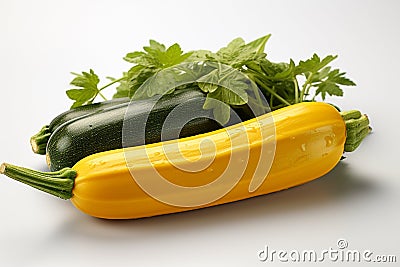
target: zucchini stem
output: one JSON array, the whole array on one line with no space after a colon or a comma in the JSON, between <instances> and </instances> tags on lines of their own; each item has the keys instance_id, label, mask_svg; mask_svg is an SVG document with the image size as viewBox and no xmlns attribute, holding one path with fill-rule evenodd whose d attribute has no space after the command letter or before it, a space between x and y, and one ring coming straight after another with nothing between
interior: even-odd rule
<instances>
[{"instance_id":1,"label":"zucchini stem","mask_svg":"<svg viewBox=\"0 0 400 267\"><path fill-rule=\"evenodd\" d=\"M75 177L77 176L77 172L71 168L65 168L61 170L54 172L42 172L29 169L13 165L7 163L3 163L0 167L0 174L3 174L15 180L26 184L37 189L55 196L59 197L63 199L67 199L71 198L73 194L72 190L74 186Z\"/></svg>"},{"instance_id":2,"label":"zucchini stem","mask_svg":"<svg viewBox=\"0 0 400 267\"><path fill-rule=\"evenodd\" d=\"M369 120L366 115L362 115L360 111L354 110L349 111L345 111L341 112L340 113L342 117L345 122L346 128L346 139L344 149L345 152L351 152L357 149L357 148L361 143L364 138L370 133L372 129L369 125Z\"/></svg>"},{"instance_id":3,"label":"zucchini stem","mask_svg":"<svg viewBox=\"0 0 400 267\"><path fill-rule=\"evenodd\" d=\"M34 135L30 138L30 142L32 149L34 153L43 155L46 153L46 149L47 143L50 137L51 133L47 124L46 126L42 127L40 131L36 134Z\"/></svg>"}]
</instances>

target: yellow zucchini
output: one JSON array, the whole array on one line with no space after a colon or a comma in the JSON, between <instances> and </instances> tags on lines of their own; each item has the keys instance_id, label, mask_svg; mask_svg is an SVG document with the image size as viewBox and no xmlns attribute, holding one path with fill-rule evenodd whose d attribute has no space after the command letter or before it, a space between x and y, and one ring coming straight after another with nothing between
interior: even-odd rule
<instances>
[{"instance_id":1,"label":"yellow zucchini","mask_svg":"<svg viewBox=\"0 0 400 267\"><path fill-rule=\"evenodd\" d=\"M81 160L71 168L51 173L38 172L7 164L3 164L0 172L10 177L63 198L71 198L72 203L81 211L95 217L115 219L137 218L178 212L231 202L285 189L313 180L329 172L340 160L345 148L346 142L353 149L364 136L352 134L359 139L345 140L349 129L355 129L359 132L368 127L368 119L358 114L355 118L349 114L342 116L335 108L328 104L315 102L309 103L305 102L283 108L237 125L200 135L142 146L108 151L91 155Z\"/></svg>"}]
</instances>

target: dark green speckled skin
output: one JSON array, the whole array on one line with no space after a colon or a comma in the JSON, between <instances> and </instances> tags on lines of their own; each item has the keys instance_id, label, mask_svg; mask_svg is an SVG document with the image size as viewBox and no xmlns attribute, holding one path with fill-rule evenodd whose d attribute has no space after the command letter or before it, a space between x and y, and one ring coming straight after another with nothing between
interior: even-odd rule
<instances>
[{"instance_id":1,"label":"dark green speckled skin","mask_svg":"<svg viewBox=\"0 0 400 267\"><path fill-rule=\"evenodd\" d=\"M76 118L96 112L100 110L124 103L127 103L131 100L128 98L118 98L110 100L109 100L97 103L86 105L71 109L62 113L57 116L50 122L49 127L49 132L53 132L60 126L64 123Z\"/></svg>"},{"instance_id":2,"label":"dark green speckled skin","mask_svg":"<svg viewBox=\"0 0 400 267\"><path fill-rule=\"evenodd\" d=\"M190 136L215 130L222 126L212 119L204 117L210 117L211 110L204 110L202 107L205 100L205 96L201 91L190 89L188 90L178 90L170 95L166 95L157 101L152 98L144 100L137 100L129 106L129 112L127 112L128 105L124 103L92 113L67 121L56 129L49 139L47 147L47 153L51 170L56 171L66 167L71 167L81 159L92 154L105 151L122 148L122 132L124 120L133 126L126 131L129 135L129 143L123 146L135 146L143 144L143 133L144 121L148 115L145 131L145 143L147 144L161 141L161 130L165 119L171 111L179 104L184 104L180 112L187 113L197 114L198 118L188 122L178 134L182 137ZM179 120L173 120L172 125L163 128L163 140L173 139L181 123Z\"/></svg>"}]
</instances>

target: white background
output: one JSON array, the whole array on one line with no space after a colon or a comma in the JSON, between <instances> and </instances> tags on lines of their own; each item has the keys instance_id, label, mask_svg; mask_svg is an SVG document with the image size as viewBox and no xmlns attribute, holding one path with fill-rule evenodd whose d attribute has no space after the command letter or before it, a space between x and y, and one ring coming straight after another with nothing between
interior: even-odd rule
<instances>
[{"instance_id":1,"label":"white background","mask_svg":"<svg viewBox=\"0 0 400 267\"><path fill-rule=\"evenodd\" d=\"M322 55L339 54L334 66L342 68L357 83L357 87L347 89L344 98L331 100L345 109L356 108L368 114L372 121L373 132L356 152L351 154L326 176L305 185L282 192L222 206L184 213L137 220L114 221L94 219L75 209L70 202L57 199L6 178L0 176L0 266L9 266L211 266L280 266L280 262L259 262L256 253L267 245L272 249L297 250L337 248L336 241L343 237L349 242L349 249L370 250L377 254L395 254L400 262L399 208L400 202L398 102L400 98L399 89L400 1L125 1L121 0L103 1L12 1L0 0L0 117L0 160L41 170L46 170L45 157L32 154L28 141L30 136L59 113L69 108L70 102L64 94L72 77L69 72L93 69L101 76L117 76L130 66L121 59L128 52L141 49L152 38L168 44L179 42L184 50L201 49L215 50L239 35L248 41L272 32L267 48L270 60L282 61L306 59L316 52Z\"/></svg>"}]
</instances>

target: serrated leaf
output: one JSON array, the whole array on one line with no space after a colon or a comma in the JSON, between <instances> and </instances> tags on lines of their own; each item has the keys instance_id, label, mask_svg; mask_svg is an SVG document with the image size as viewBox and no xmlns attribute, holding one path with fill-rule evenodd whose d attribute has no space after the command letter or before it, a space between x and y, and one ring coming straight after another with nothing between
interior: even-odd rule
<instances>
[{"instance_id":1,"label":"serrated leaf","mask_svg":"<svg viewBox=\"0 0 400 267\"><path fill-rule=\"evenodd\" d=\"M349 86L355 86L356 84L351 80L345 77L337 77L335 80L336 83L339 84ZM343 74L345 74L344 72Z\"/></svg>"},{"instance_id":2,"label":"serrated leaf","mask_svg":"<svg viewBox=\"0 0 400 267\"><path fill-rule=\"evenodd\" d=\"M321 60L319 56L317 54L313 54L313 56L309 59L305 61L300 61L298 65L297 67L296 65L295 73L296 75L303 74L307 76L308 73L315 73L322 69L323 68L335 59L338 57L336 56L329 55L324 58Z\"/></svg>"},{"instance_id":3,"label":"serrated leaf","mask_svg":"<svg viewBox=\"0 0 400 267\"><path fill-rule=\"evenodd\" d=\"M82 72L82 74L75 73L71 73L76 76L70 83L70 84L78 87L94 89L96 90L99 82L99 79L92 69L90 69L90 72Z\"/></svg>"},{"instance_id":4,"label":"serrated leaf","mask_svg":"<svg viewBox=\"0 0 400 267\"><path fill-rule=\"evenodd\" d=\"M315 96L321 94L322 99L325 100L326 94L331 95L339 96L343 96L343 90L338 85L354 86L355 84L354 82L344 76L346 74L338 69L335 69L331 71L329 67L325 67L320 73L316 73L319 80L314 86L317 86L317 91L316 89Z\"/></svg>"},{"instance_id":5,"label":"serrated leaf","mask_svg":"<svg viewBox=\"0 0 400 267\"><path fill-rule=\"evenodd\" d=\"M75 101L71 107L71 108L75 108L76 107L81 106L89 102L90 103L96 95L96 91L85 89L71 89L66 91L67 96L71 99Z\"/></svg>"},{"instance_id":6,"label":"serrated leaf","mask_svg":"<svg viewBox=\"0 0 400 267\"><path fill-rule=\"evenodd\" d=\"M148 47L143 48L146 50L146 49L150 49L154 51L157 51L164 52L166 48L165 49L165 45L160 43L156 41L151 39L149 42L150 46Z\"/></svg>"},{"instance_id":7,"label":"serrated leaf","mask_svg":"<svg viewBox=\"0 0 400 267\"><path fill-rule=\"evenodd\" d=\"M124 59L129 62L139 65L146 68L158 70L167 68L178 64L184 61L191 56L192 52L184 53L179 45L175 43L166 49L164 45L154 40L150 40L150 46L143 47L144 52L138 51L127 54Z\"/></svg>"},{"instance_id":8,"label":"serrated leaf","mask_svg":"<svg viewBox=\"0 0 400 267\"><path fill-rule=\"evenodd\" d=\"M175 43L166 50L165 53L159 53L158 58L158 60L161 64L163 68L165 68L176 65L182 62L188 58L191 54L193 52L190 52L185 54L184 55L182 50L179 45Z\"/></svg>"},{"instance_id":9,"label":"serrated leaf","mask_svg":"<svg viewBox=\"0 0 400 267\"><path fill-rule=\"evenodd\" d=\"M334 55L329 55L327 56L323 59L322 60L318 65L318 67L317 71L325 67L326 66L338 57L337 55L333 56Z\"/></svg>"},{"instance_id":10,"label":"serrated leaf","mask_svg":"<svg viewBox=\"0 0 400 267\"><path fill-rule=\"evenodd\" d=\"M267 35L246 44L242 38L237 38L232 41L225 47L220 49L217 53L210 56L212 60L231 66L235 68L240 69L247 63L261 59L265 57L264 48L265 50L265 45L270 36L271 35Z\"/></svg>"},{"instance_id":11,"label":"serrated leaf","mask_svg":"<svg viewBox=\"0 0 400 267\"><path fill-rule=\"evenodd\" d=\"M343 76L347 73L343 72L341 74L339 69L336 69L332 71L328 74L328 80L335 83L343 85L352 86L356 85L354 82L349 79Z\"/></svg>"},{"instance_id":12,"label":"serrated leaf","mask_svg":"<svg viewBox=\"0 0 400 267\"><path fill-rule=\"evenodd\" d=\"M304 74L308 72L313 72L313 71L320 62L320 59L318 55L316 54L314 54L311 58L305 61L300 61L298 65L297 67L296 65L295 73L296 75L300 74Z\"/></svg>"},{"instance_id":13,"label":"serrated leaf","mask_svg":"<svg viewBox=\"0 0 400 267\"><path fill-rule=\"evenodd\" d=\"M172 58L180 56L180 55L184 53L183 52L180 46L178 46L180 45L176 43L172 45L167 49L165 54L169 56L167 57L172 57Z\"/></svg>"},{"instance_id":14,"label":"serrated leaf","mask_svg":"<svg viewBox=\"0 0 400 267\"><path fill-rule=\"evenodd\" d=\"M71 89L66 91L67 96L71 99L76 101L75 102L72 107L80 106L91 102L95 98L99 91L98 87L99 79L92 69L88 72L82 72L81 74L77 73L71 73L76 76L70 83L70 84L81 88L77 89Z\"/></svg>"},{"instance_id":15,"label":"serrated leaf","mask_svg":"<svg viewBox=\"0 0 400 267\"><path fill-rule=\"evenodd\" d=\"M319 94L321 94L322 99L325 100L327 94L331 96L333 95L338 96L343 96L343 91L337 84L329 82L322 82L318 87L316 91L316 96Z\"/></svg>"}]
</instances>

